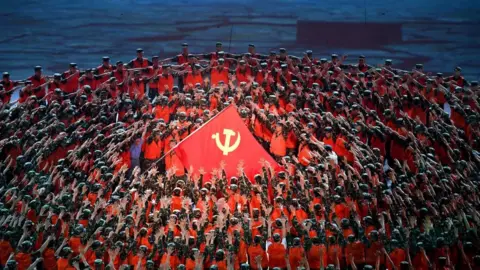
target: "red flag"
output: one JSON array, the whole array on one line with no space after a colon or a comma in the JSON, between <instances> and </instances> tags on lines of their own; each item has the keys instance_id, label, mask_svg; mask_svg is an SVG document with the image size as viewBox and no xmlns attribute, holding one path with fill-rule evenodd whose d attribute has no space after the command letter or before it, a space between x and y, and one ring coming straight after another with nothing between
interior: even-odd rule
<instances>
[{"instance_id":1,"label":"red flag","mask_svg":"<svg viewBox=\"0 0 480 270\"><path fill-rule=\"evenodd\" d=\"M174 149L185 168L189 169L191 166L196 173L202 167L207 174L206 177L210 179L210 173L215 169L220 169L220 164L223 160L226 163L225 170L227 177L238 176L238 166L241 162L245 173L252 182L254 175L261 172L262 167L261 160L269 162L274 169L280 167L264 148L259 144L250 132L241 118L238 114L235 106L229 106L183 140Z\"/></svg>"}]
</instances>

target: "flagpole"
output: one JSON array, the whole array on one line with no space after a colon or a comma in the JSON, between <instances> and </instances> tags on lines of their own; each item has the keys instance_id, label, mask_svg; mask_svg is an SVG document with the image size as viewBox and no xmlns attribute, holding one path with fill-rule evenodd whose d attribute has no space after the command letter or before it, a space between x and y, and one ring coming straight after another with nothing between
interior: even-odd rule
<instances>
[{"instance_id":1,"label":"flagpole","mask_svg":"<svg viewBox=\"0 0 480 270\"><path fill-rule=\"evenodd\" d=\"M145 174L146 173L155 166L169 154L174 150L176 149L179 144L185 141L189 138L199 130L204 127L211 121L215 119L216 117L222 113L227 109L232 106L233 106L233 103L223 109L213 117L211 118L200 127L190 134L176 145L172 148L166 153L156 161L144 172L141 174Z\"/></svg>"}]
</instances>

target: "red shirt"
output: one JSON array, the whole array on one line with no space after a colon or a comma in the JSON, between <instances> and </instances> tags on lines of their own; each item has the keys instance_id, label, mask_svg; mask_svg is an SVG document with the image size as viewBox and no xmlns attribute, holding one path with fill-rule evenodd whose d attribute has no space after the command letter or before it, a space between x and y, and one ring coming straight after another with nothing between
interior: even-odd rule
<instances>
[{"instance_id":1,"label":"red shirt","mask_svg":"<svg viewBox=\"0 0 480 270\"><path fill-rule=\"evenodd\" d=\"M98 66L97 69L98 75L103 75L101 74L107 73L113 71L113 69L112 65L107 65L109 66L100 65L102 66ZM109 76L102 76L102 77L98 79L97 84L100 84L108 80Z\"/></svg>"},{"instance_id":2,"label":"red shirt","mask_svg":"<svg viewBox=\"0 0 480 270\"><path fill-rule=\"evenodd\" d=\"M73 73L71 71L67 71L63 73L63 78L66 79L68 78L68 80L66 83L64 91L67 93L72 93L77 91L79 82L79 72Z\"/></svg>"},{"instance_id":3,"label":"red shirt","mask_svg":"<svg viewBox=\"0 0 480 270\"><path fill-rule=\"evenodd\" d=\"M137 68L145 68L149 66L149 62L148 59L144 58L140 59L136 58L132 60L131 61L129 64L130 67Z\"/></svg>"},{"instance_id":4,"label":"red shirt","mask_svg":"<svg viewBox=\"0 0 480 270\"><path fill-rule=\"evenodd\" d=\"M38 77L34 75L28 78L32 83L32 89L36 88L46 83L46 79L43 77ZM45 95L45 89L43 86L42 89L40 91L36 92L34 92L38 99L39 98L43 98Z\"/></svg>"}]
</instances>

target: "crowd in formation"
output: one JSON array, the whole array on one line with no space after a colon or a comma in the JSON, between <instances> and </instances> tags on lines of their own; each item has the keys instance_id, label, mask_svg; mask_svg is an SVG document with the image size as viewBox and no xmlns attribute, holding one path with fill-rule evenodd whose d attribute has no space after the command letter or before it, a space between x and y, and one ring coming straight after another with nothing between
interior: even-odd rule
<instances>
[{"instance_id":1,"label":"crowd in formation","mask_svg":"<svg viewBox=\"0 0 480 270\"><path fill-rule=\"evenodd\" d=\"M464 80L459 66L450 74L427 74L420 63L408 71L397 69L391 59L380 65L370 66L363 55L351 62L346 56L331 55L331 59L316 59L311 50L298 57L289 55L284 48L265 55L257 53L252 43L245 54L224 53L221 43L217 43L215 52L192 55L184 43L180 55L167 59L145 58L142 49L137 49L137 57L127 63L119 61L112 65L108 56L98 68L80 70L73 62L67 71L46 77L38 65L27 80L13 81L6 71L0 84L0 197L0 265L5 269L220 269L480 269L479 156L479 125L478 82ZM209 173L198 167L199 175L190 174L171 148L232 102L256 139L283 167L276 172L268 162L259 160L264 172L248 179L239 161L237 177L226 177L223 163ZM15 91L19 91L19 100L11 100Z\"/></svg>"}]
</instances>

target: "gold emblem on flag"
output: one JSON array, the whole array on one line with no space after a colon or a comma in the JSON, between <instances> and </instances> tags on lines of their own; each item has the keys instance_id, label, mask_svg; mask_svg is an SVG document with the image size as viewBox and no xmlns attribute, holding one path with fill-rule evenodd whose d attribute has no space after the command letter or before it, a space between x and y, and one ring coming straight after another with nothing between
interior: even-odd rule
<instances>
[{"instance_id":1,"label":"gold emblem on flag","mask_svg":"<svg viewBox=\"0 0 480 270\"><path fill-rule=\"evenodd\" d=\"M223 133L225 136L225 140L223 145L221 141L220 142L220 137L219 133L216 133L212 135L212 139L215 139L216 144L218 148L222 151L225 156L234 151L237 149L240 143L241 139L240 133L236 133L235 131L229 129L225 129L224 128ZM232 145L230 145L231 139L231 137L236 135L236 138L237 136L235 143Z\"/></svg>"}]
</instances>

